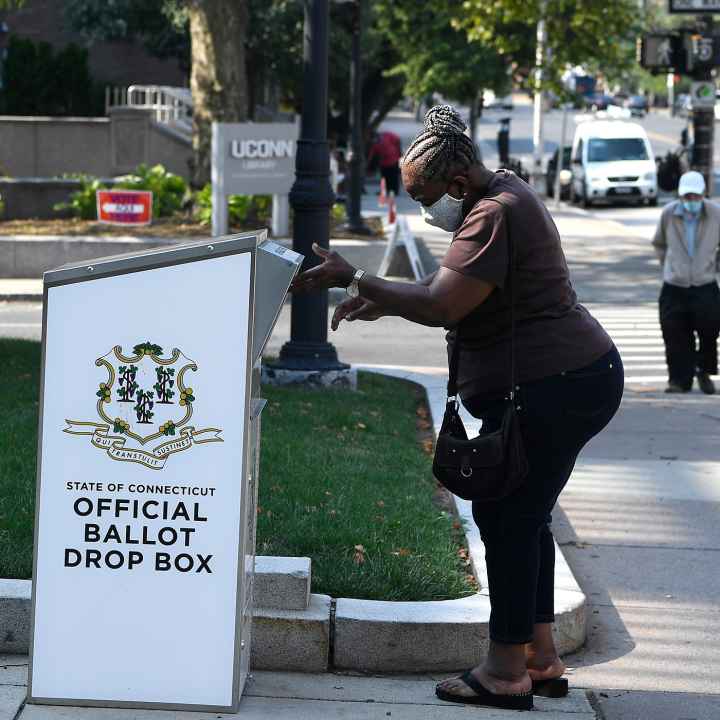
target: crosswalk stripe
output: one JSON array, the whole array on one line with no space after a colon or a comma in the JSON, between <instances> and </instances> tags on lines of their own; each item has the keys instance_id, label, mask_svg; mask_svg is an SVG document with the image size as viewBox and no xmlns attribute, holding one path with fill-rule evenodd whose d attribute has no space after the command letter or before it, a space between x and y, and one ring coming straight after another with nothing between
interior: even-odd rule
<instances>
[{"instance_id":1,"label":"crosswalk stripe","mask_svg":"<svg viewBox=\"0 0 720 720\"><path fill-rule=\"evenodd\" d=\"M596 304L588 307L593 316L598 320L616 344L622 358L625 371L626 385L661 385L667 382L667 368L665 360L665 349L656 306L651 305L619 307Z\"/></svg>"}]
</instances>

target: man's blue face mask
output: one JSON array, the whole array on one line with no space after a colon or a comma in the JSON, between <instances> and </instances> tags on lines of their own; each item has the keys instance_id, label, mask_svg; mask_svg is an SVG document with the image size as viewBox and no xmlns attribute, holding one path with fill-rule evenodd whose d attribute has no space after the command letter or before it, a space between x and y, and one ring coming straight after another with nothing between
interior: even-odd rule
<instances>
[{"instance_id":1,"label":"man's blue face mask","mask_svg":"<svg viewBox=\"0 0 720 720\"><path fill-rule=\"evenodd\" d=\"M684 208L686 212L693 214L697 214L701 212L702 206L702 200L683 200L682 203Z\"/></svg>"}]
</instances>

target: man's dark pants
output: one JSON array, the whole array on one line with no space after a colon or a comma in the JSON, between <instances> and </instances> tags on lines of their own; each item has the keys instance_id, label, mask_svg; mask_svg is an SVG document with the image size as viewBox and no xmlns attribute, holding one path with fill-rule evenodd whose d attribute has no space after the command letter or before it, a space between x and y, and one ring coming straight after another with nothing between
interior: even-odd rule
<instances>
[{"instance_id":1,"label":"man's dark pants","mask_svg":"<svg viewBox=\"0 0 720 720\"><path fill-rule=\"evenodd\" d=\"M664 283L659 300L660 321L665 347L670 382L676 384L685 389L690 389L696 372L716 375L718 371L717 340L720 329L720 289L716 281L702 286L684 288ZM696 333L699 342L696 348Z\"/></svg>"}]
</instances>

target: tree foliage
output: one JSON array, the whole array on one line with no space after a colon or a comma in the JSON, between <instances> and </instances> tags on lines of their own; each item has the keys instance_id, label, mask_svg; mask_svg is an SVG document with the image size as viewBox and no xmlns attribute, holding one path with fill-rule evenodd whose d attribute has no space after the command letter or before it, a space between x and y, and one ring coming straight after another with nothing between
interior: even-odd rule
<instances>
[{"instance_id":1,"label":"tree foliage","mask_svg":"<svg viewBox=\"0 0 720 720\"><path fill-rule=\"evenodd\" d=\"M482 89L489 89L503 94L509 87L509 62L497 50L478 38L470 39L466 30L453 24L453 19L462 12L463 0L450 0L446 2L418 3L414 0L389 0L375 4L378 30L389 39L401 60L390 71L390 75L403 77L405 81L405 93L419 100L437 91L448 98L465 103L473 103Z\"/></svg>"},{"instance_id":2,"label":"tree foliage","mask_svg":"<svg viewBox=\"0 0 720 720\"><path fill-rule=\"evenodd\" d=\"M89 71L87 50L72 43L56 52L48 42L35 43L29 39L11 35L2 69L3 88L0 92L0 113L11 115L86 116L102 113L103 103L102 90L93 84Z\"/></svg>"},{"instance_id":3,"label":"tree foliage","mask_svg":"<svg viewBox=\"0 0 720 720\"><path fill-rule=\"evenodd\" d=\"M362 91L363 125L367 132L375 128L405 94L419 99L435 92L461 102L471 102L484 87L502 92L508 84L508 60L488 43L476 37L470 39L466 28L452 25L462 12L463 0L435 0L421 4L414 0L364 0L365 22L362 43L363 77ZM285 108L298 112L302 111L303 55L303 4L297 0L247 0L249 17L245 48L247 103L248 116L257 120L265 119L277 101ZM102 39L139 40L153 55L178 57L187 68L191 67L188 10L192 0L66 0L66 19L89 40ZM342 143L347 130L350 100L350 67L353 14L351 5L330 3L329 133Z\"/></svg>"},{"instance_id":4,"label":"tree foliage","mask_svg":"<svg viewBox=\"0 0 720 720\"><path fill-rule=\"evenodd\" d=\"M528 80L535 63L536 27L544 4L548 42L544 81L545 87L558 91L562 89L560 79L567 66L584 65L589 71L612 72L630 68L635 62L635 40L641 30L643 18L637 0L500 0L464 0L461 11L454 19L454 26L468 30L470 38L478 39L514 61L518 77Z\"/></svg>"}]
</instances>

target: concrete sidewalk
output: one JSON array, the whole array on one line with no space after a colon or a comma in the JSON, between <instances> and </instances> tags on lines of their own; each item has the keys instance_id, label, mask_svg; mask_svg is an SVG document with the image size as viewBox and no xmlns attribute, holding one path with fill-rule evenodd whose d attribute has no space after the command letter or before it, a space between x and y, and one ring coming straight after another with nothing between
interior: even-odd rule
<instances>
[{"instance_id":1,"label":"concrete sidewalk","mask_svg":"<svg viewBox=\"0 0 720 720\"><path fill-rule=\"evenodd\" d=\"M295 673L255 672L247 685L238 714L84 708L31 705L23 705L26 689L27 659L19 656L0 656L0 720L194 720L226 718L289 720L386 720L444 720L448 718L481 718L485 720L502 720L524 715L515 712L451 704L440 701L434 696L434 687L444 676L422 675L408 676L372 677L334 674L314 675ZM595 720L595 714L583 692L575 689L569 697L559 700L535 698L535 710L541 713L544 720Z\"/></svg>"}]
</instances>

